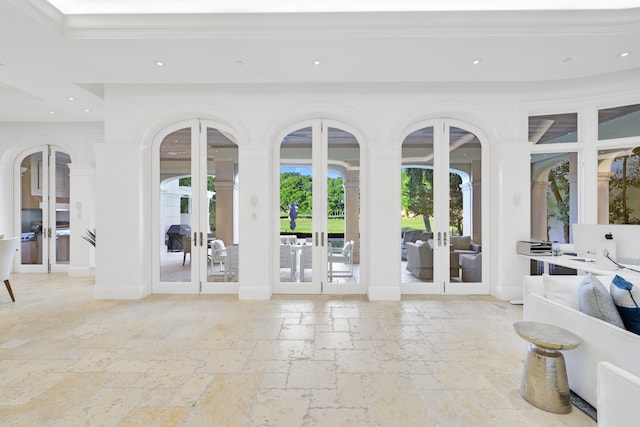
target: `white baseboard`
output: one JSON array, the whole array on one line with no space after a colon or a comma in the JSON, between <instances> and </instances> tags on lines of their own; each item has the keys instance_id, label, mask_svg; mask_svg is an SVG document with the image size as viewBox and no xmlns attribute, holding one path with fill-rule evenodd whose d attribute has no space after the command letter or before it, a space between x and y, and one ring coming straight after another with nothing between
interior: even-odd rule
<instances>
[{"instance_id":1,"label":"white baseboard","mask_svg":"<svg viewBox=\"0 0 640 427\"><path fill-rule=\"evenodd\" d=\"M269 300L272 295L270 288L263 286L246 286L240 285L238 292L238 296L239 300Z\"/></svg>"},{"instance_id":2,"label":"white baseboard","mask_svg":"<svg viewBox=\"0 0 640 427\"><path fill-rule=\"evenodd\" d=\"M368 290L368 297L370 301L400 301L401 297L400 287L370 287Z\"/></svg>"}]
</instances>

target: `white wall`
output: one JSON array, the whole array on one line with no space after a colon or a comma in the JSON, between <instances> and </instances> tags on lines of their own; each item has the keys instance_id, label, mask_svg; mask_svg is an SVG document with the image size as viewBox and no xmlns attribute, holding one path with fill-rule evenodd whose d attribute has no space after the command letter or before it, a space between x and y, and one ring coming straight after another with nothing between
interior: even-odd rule
<instances>
[{"instance_id":1,"label":"white wall","mask_svg":"<svg viewBox=\"0 0 640 427\"><path fill-rule=\"evenodd\" d=\"M105 87L106 116L104 142L97 145L95 154L96 174L96 226L101 236L97 254L96 296L102 298L139 298L150 293L151 256L148 247L151 237L151 217L156 214L151 208L151 145L155 136L164 128L178 121L197 118L209 120L230 131L239 145L240 190L239 197L241 259L252 259L251 263L241 263L240 298L265 299L271 296L271 237L274 211L272 158L278 135L284 128L303 120L329 118L346 124L362 135L361 145L365 151L362 230L363 234L362 263L371 299L399 299L400 265L389 261L400 258L400 248L387 243L399 240L400 220L398 216L400 148L409 128L425 120L446 117L466 123L482 132L489 143L483 156L483 219L486 223L482 249L489 255L484 279L491 284L491 293L502 299L521 299L521 276L528 271L527 261L515 254L515 242L529 236L529 156L527 138L527 114L590 110L590 118L598 108L640 102L640 77L624 75L612 83L600 78L583 81L521 84L397 84L147 85L142 86L112 85ZM68 127L78 133L87 125L71 124L56 128L46 124L14 125L0 124L1 173L5 174L16 152L9 141L13 135L40 133L63 139ZM93 163L92 153L79 139L70 137L68 141L83 163ZM0 189L1 200L6 200L10 190L3 180ZM592 218L591 208L582 207L582 218ZM5 224L9 209L3 206L0 225ZM582 185L580 200L590 200L590 195ZM593 128L586 133L593 148ZM256 207L249 202L253 196L259 201Z\"/></svg>"}]
</instances>

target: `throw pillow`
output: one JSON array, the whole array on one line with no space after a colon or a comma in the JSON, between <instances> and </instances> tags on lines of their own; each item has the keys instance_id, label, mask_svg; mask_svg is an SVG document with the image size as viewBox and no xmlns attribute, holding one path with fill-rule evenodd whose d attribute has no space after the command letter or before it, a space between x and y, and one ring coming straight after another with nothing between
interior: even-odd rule
<instances>
[{"instance_id":1,"label":"throw pillow","mask_svg":"<svg viewBox=\"0 0 640 427\"><path fill-rule=\"evenodd\" d=\"M544 291L545 296L550 300L571 308L578 310L579 308L578 293L578 288L581 282L582 278L577 276L568 276L543 274L542 279L543 279Z\"/></svg>"},{"instance_id":2,"label":"throw pillow","mask_svg":"<svg viewBox=\"0 0 640 427\"><path fill-rule=\"evenodd\" d=\"M613 300L619 312L626 329L640 335L640 308L638 304L640 303L640 287L634 285L620 276L616 275L611 283L610 290Z\"/></svg>"},{"instance_id":3,"label":"throw pillow","mask_svg":"<svg viewBox=\"0 0 640 427\"><path fill-rule=\"evenodd\" d=\"M604 286L592 273L588 273L584 278L580 284L578 291L579 310L584 313L608 322L618 327L625 328L624 324L610 294Z\"/></svg>"}]
</instances>

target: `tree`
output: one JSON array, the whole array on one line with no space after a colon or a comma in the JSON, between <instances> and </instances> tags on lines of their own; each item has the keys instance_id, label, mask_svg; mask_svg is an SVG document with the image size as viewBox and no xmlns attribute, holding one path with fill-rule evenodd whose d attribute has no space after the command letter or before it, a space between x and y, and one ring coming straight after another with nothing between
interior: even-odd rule
<instances>
[{"instance_id":1,"label":"tree","mask_svg":"<svg viewBox=\"0 0 640 427\"><path fill-rule=\"evenodd\" d=\"M570 165L569 160L564 160L553 166L549 174L549 178L550 184L549 189L551 193L552 199L549 204L548 213L548 218L554 217L562 223L564 239L565 242L569 242L570 224L570 184L567 178L569 173Z\"/></svg>"},{"instance_id":2,"label":"tree","mask_svg":"<svg viewBox=\"0 0 640 427\"><path fill-rule=\"evenodd\" d=\"M634 208L629 206L630 198L629 192L631 188L636 188L640 187L640 147L635 147L630 154L617 158L614 162L612 169L614 173L609 182L609 215L610 223L625 224L640 224L640 219Z\"/></svg>"},{"instance_id":3,"label":"tree","mask_svg":"<svg viewBox=\"0 0 640 427\"><path fill-rule=\"evenodd\" d=\"M287 213L292 203L296 203L299 214L307 215L311 215L312 211L312 181L311 176L302 174L295 172L285 172L280 174L280 208L281 212Z\"/></svg>"},{"instance_id":4,"label":"tree","mask_svg":"<svg viewBox=\"0 0 640 427\"><path fill-rule=\"evenodd\" d=\"M403 209L407 212L412 212L418 215L422 215L426 231L431 231L430 218L433 214L433 170L425 168L403 168L402 172L403 176L402 200L404 204Z\"/></svg>"},{"instance_id":5,"label":"tree","mask_svg":"<svg viewBox=\"0 0 640 427\"><path fill-rule=\"evenodd\" d=\"M328 178L328 212L343 212L345 207L344 200L344 186L343 179L340 177L336 178Z\"/></svg>"},{"instance_id":6,"label":"tree","mask_svg":"<svg viewBox=\"0 0 640 427\"><path fill-rule=\"evenodd\" d=\"M449 176L450 191L449 210L449 222L451 227L456 227L458 235L463 235L463 198L462 191L460 187L462 183L462 179L460 175L454 173L450 173Z\"/></svg>"}]
</instances>

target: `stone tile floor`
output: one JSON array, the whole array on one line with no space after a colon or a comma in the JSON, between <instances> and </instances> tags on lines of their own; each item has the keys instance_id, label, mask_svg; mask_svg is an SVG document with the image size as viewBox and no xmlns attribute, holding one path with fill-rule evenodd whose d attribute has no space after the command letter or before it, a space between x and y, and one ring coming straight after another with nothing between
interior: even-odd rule
<instances>
[{"instance_id":1,"label":"stone tile floor","mask_svg":"<svg viewBox=\"0 0 640 427\"><path fill-rule=\"evenodd\" d=\"M550 414L532 407L519 396L518 388L526 345L513 331L512 323L521 318L522 308L487 296L408 296L397 302L368 302L365 296L274 296L270 301L240 301L234 296L155 295L136 301L93 300L91 279L58 275L19 274L12 277L16 303L0 292L0 426L429 426L597 426L577 408L567 415Z\"/></svg>"}]
</instances>

